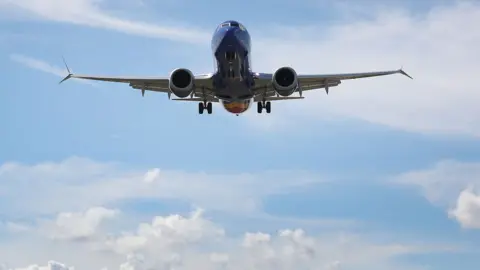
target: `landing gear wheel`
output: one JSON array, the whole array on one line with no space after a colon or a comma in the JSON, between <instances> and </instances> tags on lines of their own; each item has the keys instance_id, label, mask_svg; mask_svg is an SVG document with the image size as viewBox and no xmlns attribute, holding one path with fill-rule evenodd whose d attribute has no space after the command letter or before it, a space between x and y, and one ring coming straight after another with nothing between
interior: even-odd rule
<instances>
[{"instance_id":1,"label":"landing gear wheel","mask_svg":"<svg viewBox=\"0 0 480 270\"><path fill-rule=\"evenodd\" d=\"M207 109L208 114L212 114L212 103L210 102L208 102L206 107Z\"/></svg>"},{"instance_id":2,"label":"landing gear wheel","mask_svg":"<svg viewBox=\"0 0 480 270\"><path fill-rule=\"evenodd\" d=\"M271 102L269 101L267 102L266 103L265 108L267 113L269 114L271 111Z\"/></svg>"},{"instance_id":3,"label":"landing gear wheel","mask_svg":"<svg viewBox=\"0 0 480 270\"><path fill-rule=\"evenodd\" d=\"M203 112L205 108L203 103L199 103L198 110L199 114L203 114Z\"/></svg>"},{"instance_id":4,"label":"landing gear wheel","mask_svg":"<svg viewBox=\"0 0 480 270\"><path fill-rule=\"evenodd\" d=\"M262 102L257 102L257 113L261 114L263 109L263 105Z\"/></svg>"}]
</instances>

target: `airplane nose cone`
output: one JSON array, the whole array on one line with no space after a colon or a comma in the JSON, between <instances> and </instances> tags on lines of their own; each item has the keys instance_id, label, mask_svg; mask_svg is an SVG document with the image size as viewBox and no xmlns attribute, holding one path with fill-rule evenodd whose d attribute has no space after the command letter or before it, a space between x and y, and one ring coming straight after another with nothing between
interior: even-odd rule
<instances>
[{"instance_id":1,"label":"airplane nose cone","mask_svg":"<svg viewBox=\"0 0 480 270\"><path fill-rule=\"evenodd\" d=\"M235 27L229 27L224 29L222 41L225 42L232 42L237 39L236 35L236 32L239 30Z\"/></svg>"}]
</instances>

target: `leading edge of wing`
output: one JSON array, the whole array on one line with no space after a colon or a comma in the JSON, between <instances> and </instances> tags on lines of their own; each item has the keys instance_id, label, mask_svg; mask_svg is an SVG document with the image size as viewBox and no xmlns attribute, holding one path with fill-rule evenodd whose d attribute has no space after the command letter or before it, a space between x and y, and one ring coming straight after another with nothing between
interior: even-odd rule
<instances>
[{"instance_id":1,"label":"leading edge of wing","mask_svg":"<svg viewBox=\"0 0 480 270\"><path fill-rule=\"evenodd\" d=\"M336 80L340 81L342 80L363 78L380 76L396 74L401 74L411 79L414 78L411 76L401 68L396 70L380 71L372 72L350 73L326 74L298 74L298 78L301 80ZM255 73L256 79L265 80L270 80L274 74L268 73L259 73Z\"/></svg>"},{"instance_id":2,"label":"leading edge of wing","mask_svg":"<svg viewBox=\"0 0 480 270\"><path fill-rule=\"evenodd\" d=\"M69 74L58 83L60 84L72 78L80 79L93 80L101 81L118 82L131 83L137 81L149 81L168 80L168 78L162 77L134 77L112 76L103 76L87 75L73 74L70 69L65 60L66 59L62 57L63 62L68 73Z\"/></svg>"},{"instance_id":3,"label":"leading edge of wing","mask_svg":"<svg viewBox=\"0 0 480 270\"><path fill-rule=\"evenodd\" d=\"M342 80L355 79L373 77L389 75L396 74L401 74L411 79L414 79L410 75L403 70L403 68L401 68L396 70L380 71L372 72L350 73L330 74L326 74L298 75L299 80L300 79L321 79Z\"/></svg>"},{"instance_id":4,"label":"leading edge of wing","mask_svg":"<svg viewBox=\"0 0 480 270\"><path fill-rule=\"evenodd\" d=\"M60 84L72 78L81 79L101 81L116 82L130 83L139 82L149 82L168 81L170 77L133 77L127 76L129 77L117 76L105 76L87 75L73 74L67 64L64 58L63 59L64 64L68 73L68 75L58 83ZM212 77L212 74L198 74L194 76L196 80L209 79Z\"/></svg>"},{"instance_id":5,"label":"leading edge of wing","mask_svg":"<svg viewBox=\"0 0 480 270\"><path fill-rule=\"evenodd\" d=\"M68 67L69 66L66 66L68 73L68 75L58 83L60 84L72 78L79 79L93 80L100 81L114 82L131 83L140 81L145 82L150 82L170 80L166 77L146 77L114 76L105 76L87 75L73 74Z\"/></svg>"},{"instance_id":6,"label":"leading edge of wing","mask_svg":"<svg viewBox=\"0 0 480 270\"><path fill-rule=\"evenodd\" d=\"M71 78L80 79L93 80L100 81L115 82L132 83L138 81L147 82L164 81L168 81L169 78L165 77L134 77L112 76L100 76L86 75L68 74L65 78L60 81L59 84L60 84Z\"/></svg>"}]
</instances>

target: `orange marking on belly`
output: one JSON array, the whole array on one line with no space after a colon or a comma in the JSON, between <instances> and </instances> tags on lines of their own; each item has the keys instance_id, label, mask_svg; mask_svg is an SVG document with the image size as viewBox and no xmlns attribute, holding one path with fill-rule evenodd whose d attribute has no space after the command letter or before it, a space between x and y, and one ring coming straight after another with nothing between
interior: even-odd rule
<instances>
[{"instance_id":1,"label":"orange marking on belly","mask_svg":"<svg viewBox=\"0 0 480 270\"><path fill-rule=\"evenodd\" d=\"M248 103L242 102L231 102L229 103L224 103L224 108L228 111L235 114L245 112L248 108Z\"/></svg>"}]
</instances>

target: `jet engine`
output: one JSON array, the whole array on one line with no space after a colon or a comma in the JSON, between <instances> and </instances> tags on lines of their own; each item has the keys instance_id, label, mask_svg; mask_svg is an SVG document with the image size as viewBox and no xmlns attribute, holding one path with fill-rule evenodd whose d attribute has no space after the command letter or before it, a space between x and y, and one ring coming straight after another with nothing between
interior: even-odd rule
<instances>
[{"instance_id":1,"label":"jet engine","mask_svg":"<svg viewBox=\"0 0 480 270\"><path fill-rule=\"evenodd\" d=\"M194 76L191 71L187 69L180 68L172 71L169 81L169 87L173 94L179 98L186 98L191 94L194 89Z\"/></svg>"},{"instance_id":2,"label":"jet engine","mask_svg":"<svg viewBox=\"0 0 480 270\"><path fill-rule=\"evenodd\" d=\"M297 74L294 69L293 69L289 67L282 67L277 70L274 74L272 79L272 83L275 90L280 96L284 96L285 97L289 96L294 93L297 89L298 87L298 83Z\"/></svg>"}]
</instances>

